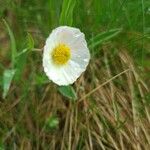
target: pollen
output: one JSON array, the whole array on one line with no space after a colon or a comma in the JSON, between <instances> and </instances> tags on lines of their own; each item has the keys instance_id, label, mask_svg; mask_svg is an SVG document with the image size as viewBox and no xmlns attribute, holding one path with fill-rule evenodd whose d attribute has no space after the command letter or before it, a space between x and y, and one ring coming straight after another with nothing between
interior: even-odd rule
<instances>
[{"instance_id":1,"label":"pollen","mask_svg":"<svg viewBox=\"0 0 150 150\"><path fill-rule=\"evenodd\" d=\"M54 63L54 64L59 65L65 65L67 63L71 56L71 52L69 47L65 44L60 44L54 48L51 55L52 55L52 59Z\"/></svg>"}]
</instances>

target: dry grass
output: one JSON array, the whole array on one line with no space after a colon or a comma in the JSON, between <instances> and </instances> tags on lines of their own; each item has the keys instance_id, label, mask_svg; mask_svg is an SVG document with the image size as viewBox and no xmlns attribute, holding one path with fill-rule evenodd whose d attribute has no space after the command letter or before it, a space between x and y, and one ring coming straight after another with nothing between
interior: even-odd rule
<instances>
[{"instance_id":1,"label":"dry grass","mask_svg":"<svg viewBox=\"0 0 150 150\"><path fill-rule=\"evenodd\" d=\"M7 145L17 149L24 150L38 149L63 150L67 149L70 150L107 150L111 149L118 150L148 150L150 146L150 130L149 126L150 122L150 111L144 96L150 91L147 86L138 74L132 60L125 50L120 50L116 55L112 55L108 47L103 47L103 52L102 56L92 60L85 74L78 80L74 86L79 97L76 102L70 102L58 93L54 84L46 84L42 90L43 93L41 97L35 84L29 92L25 102L22 102L19 96L15 95L15 91L19 92L19 87L12 86L11 93L14 93L13 96L9 97L9 101L0 104L1 108L0 118L1 122L1 126L5 126L8 130L6 135L5 132L1 131L1 135L3 135L3 142L7 143ZM54 130L47 131L44 126L47 118L56 115L59 119L59 126ZM20 104L23 104L20 111ZM18 128L22 128L22 132ZM30 100L30 102L26 101Z\"/></svg>"}]
</instances>

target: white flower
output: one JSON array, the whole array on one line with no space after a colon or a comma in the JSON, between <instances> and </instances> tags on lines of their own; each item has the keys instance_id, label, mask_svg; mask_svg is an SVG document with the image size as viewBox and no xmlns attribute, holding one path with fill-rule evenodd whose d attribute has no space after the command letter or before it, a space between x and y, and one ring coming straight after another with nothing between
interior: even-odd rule
<instances>
[{"instance_id":1,"label":"white flower","mask_svg":"<svg viewBox=\"0 0 150 150\"><path fill-rule=\"evenodd\" d=\"M85 71L90 59L90 55L85 38L84 34L78 29L76 28L65 26L60 26L52 31L52 32L47 39L44 47L43 58L43 64L44 70L49 79L59 85L67 85L71 84L77 80L77 79L81 74L81 73Z\"/></svg>"}]
</instances>

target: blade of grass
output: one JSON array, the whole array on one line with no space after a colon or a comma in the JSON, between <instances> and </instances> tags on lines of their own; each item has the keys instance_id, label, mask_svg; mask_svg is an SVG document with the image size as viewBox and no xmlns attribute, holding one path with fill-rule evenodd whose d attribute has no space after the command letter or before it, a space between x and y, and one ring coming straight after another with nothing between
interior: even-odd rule
<instances>
[{"instance_id":1,"label":"blade of grass","mask_svg":"<svg viewBox=\"0 0 150 150\"><path fill-rule=\"evenodd\" d=\"M111 39L120 33L122 30L121 28L116 28L118 29L112 29L108 31L103 32L90 39L88 45L89 43L89 48L93 49L97 46L101 44L106 41Z\"/></svg>"},{"instance_id":2,"label":"blade of grass","mask_svg":"<svg viewBox=\"0 0 150 150\"><path fill-rule=\"evenodd\" d=\"M10 28L10 27L4 18L3 21L7 29L8 33L10 37L11 47L12 53L11 58L12 66L14 69L15 62L15 58L17 54L16 43L14 35L11 29Z\"/></svg>"},{"instance_id":3,"label":"blade of grass","mask_svg":"<svg viewBox=\"0 0 150 150\"><path fill-rule=\"evenodd\" d=\"M65 25L72 26L73 20L73 14L74 8L76 4L76 0L63 0L62 9L59 22L61 26L62 25Z\"/></svg>"}]
</instances>

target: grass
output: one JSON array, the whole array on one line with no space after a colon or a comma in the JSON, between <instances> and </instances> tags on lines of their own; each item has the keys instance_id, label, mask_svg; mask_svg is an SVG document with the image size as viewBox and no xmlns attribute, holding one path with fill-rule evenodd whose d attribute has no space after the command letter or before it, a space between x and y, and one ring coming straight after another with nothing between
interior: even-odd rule
<instances>
[{"instance_id":1,"label":"grass","mask_svg":"<svg viewBox=\"0 0 150 150\"><path fill-rule=\"evenodd\" d=\"M111 149L116 150L149 150L150 144L150 132L149 128L150 120L150 77L149 73L150 69L150 64L149 60L150 54L150 0L90 0L86 1L82 0L46 0L48 1L40 0L6 0L0 2L0 101L0 149L5 150L17 149L26 150L36 149L39 150L45 150L49 149L54 150L96 150L98 149L107 150ZM68 25L80 28L85 34L91 53L91 61L85 73L71 86L63 87L59 87L47 79L43 71L42 64L42 51L45 41L51 30L60 25Z\"/></svg>"}]
</instances>

